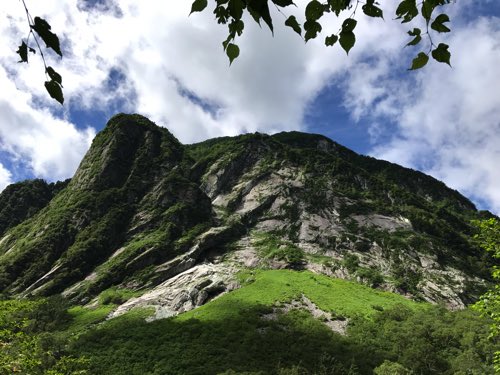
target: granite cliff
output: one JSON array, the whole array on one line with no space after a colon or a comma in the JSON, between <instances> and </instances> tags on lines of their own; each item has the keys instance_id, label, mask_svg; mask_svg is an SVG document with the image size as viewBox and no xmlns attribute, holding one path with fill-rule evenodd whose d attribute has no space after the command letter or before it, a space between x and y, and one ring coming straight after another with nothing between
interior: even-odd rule
<instances>
[{"instance_id":1,"label":"granite cliff","mask_svg":"<svg viewBox=\"0 0 500 375\"><path fill-rule=\"evenodd\" d=\"M489 213L479 212L469 200L430 176L393 164L357 154L323 136L294 132L271 135L255 134L213 139L197 144L183 145L166 129L157 126L142 116L121 114L113 117L95 139L72 179L64 184L54 185L28 181L6 189L0 196L0 200L23 211L16 216L3 209L0 230L0 290L11 295L48 295L61 293L74 302L87 303L109 287L118 287L133 290L136 296L117 307L114 317L136 306L154 306L158 318L193 309L226 292L240 287L235 274L241 269L264 268L308 269L316 273L357 281L373 287L397 292L410 298L443 304L455 309L473 301L486 285L491 261L470 239L470 220L485 217ZM15 193L23 187L29 191L34 185L43 199L26 199L26 194Z\"/></svg>"}]
</instances>

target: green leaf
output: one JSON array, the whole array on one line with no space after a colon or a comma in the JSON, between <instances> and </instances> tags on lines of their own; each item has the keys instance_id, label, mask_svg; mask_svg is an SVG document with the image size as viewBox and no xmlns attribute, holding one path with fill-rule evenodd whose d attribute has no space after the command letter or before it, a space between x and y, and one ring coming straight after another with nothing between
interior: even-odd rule
<instances>
[{"instance_id":1,"label":"green leaf","mask_svg":"<svg viewBox=\"0 0 500 375\"><path fill-rule=\"evenodd\" d=\"M255 21L260 27L260 18L261 18L259 13L258 13L250 7L247 7L247 9L249 13Z\"/></svg>"},{"instance_id":2,"label":"green leaf","mask_svg":"<svg viewBox=\"0 0 500 375\"><path fill-rule=\"evenodd\" d=\"M311 0L307 5L305 10L305 14L306 20L311 21L315 21L322 17L324 11L324 7L323 6L320 2L316 0Z\"/></svg>"},{"instance_id":3,"label":"green leaf","mask_svg":"<svg viewBox=\"0 0 500 375\"><path fill-rule=\"evenodd\" d=\"M285 7L290 5L294 5L294 4L292 0L272 0L274 4L275 4L280 7Z\"/></svg>"},{"instance_id":4,"label":"green leaf","mask_svg":"<svg viewBox=\"0 0 500 375\"><path fill-rule=\"evenodd\" d=\"M50 96L57 101L62 105L64 103L64 99L62 90L60 85L55 81L53 80L49 80L51 81L46 81L44 85Z\"/></svg>"},{"instance_id":5,"label":"green leaf","mask_svg":"<svg viewBox=\"0 0 500 375\"><path fill-rule=\"evenodd\" d=\"M28 48L27 44L23 41L16 52L20 56L21 60L20 59L19 63L24 62L28 63Z\"/></svg>"},{"instance_id":6,"label":"green leaf","mask_svg":"<svg viewBox=\"0 0 500 375\"><path fill-rule=\"evenodd\" d=\"M224 51L226 51L228 45L233 39L234 41L234 36L230 35L228 35L227 39L224 41L222 43Z\"/></svg>"},{"instance_id":7,"label":"green leaf","mask_svg":"<svg viewBox=\"0 0 500 375\"><path fill-rule=\"evenodd\" d=\"M215 17L217 20L219 24L226 24L228 19L230 16L228 9L222 6L217 6L214 10Z\"/></svg>"},{"instance_id":8,"label":"green leaf","mask_svg":"<svg viewBox=\"0 0 500 375\"><path fill-rule=\"evenodd\" d=\"M362 6L362 9L366 16L382 18L383 18L383 10L378 7L374 5L370 2L367 2L366 4Z\"/></svg>"},{"instance_id":9,"label":"green leaf","mask_svg":"<svg viewBox=\"0 0 500 375\"><path fill-rule=\"evenodd\" d=\"M208 1L206 0L195 0L192 4L190 15L191 14L194 12L200 12L204 10L207 6L208 5Z\"/></svg>"},{"instance_id":10,"label":"green leaf","mask_svg":"<svg viewBox=\"0 0 500 375\"><path fill-rule=\"evenodd\" d=\"M240 20L243 14L243 10L246 6L243 0L230 0L228 5L228 9L231 16L232 17L237 20Z\"/></svg>"},{"instance_id":11,"label":"green leaf","mask_svg":"<svg viewBox=\"0 0 500 375\"><path fill-rule=\"evenodd\" d=\"M60 48L60 44L57 35L51 32L51 26L43 19L39 17L35 17L34 21L34 25L31 26L43 40L48 48L52 48L56 53L62 57L62 53Z\"/></svg>"},{"instance_id":12,"label":"green leaf","mask_svg":"<svg viewBox=\"0 0 500 375\"><path fill-rule=\"evenodd\" d=\"M328 0L328 5L330 8L336 15L337 17L340 13L340 12L348 8L350 4L350 0Z\"/></svg>"},{"instance_id":13,"label":"green leaf","mask_svg":"<svg viewBox=\"0 0 500 375\"><path fill-rule=\"evenodd\" d=\"M49 76L51 79L52 80L58 83L62 88L62 78L60 74L56 72L53 68L49 66L49 67L46 68L46 71Z\"/></svg>"},{"instance_id":14,"label":"green leaf","mask_svg":"<svg viewBox=\"0 0 500 375\"><path fill-rule=\"evenodd\" d=\"M405 45L408 46L414 46L418 44L422 39L423 38L419 35L417 36Z\"/></svg>"},{"instance_id":15,"label":"green leaf","mask_svg":"<svg viewBox=\"0 0 500 375\"><path fill-rule=\"evenodd\" d=\"M228 45L227 43L226 53L230 61L230 65L232 64L233 60L237 58L239 55L240 51L239 47L236 44L230 43Z\"/></svg>"},{"instance_id":16,"label":"green leaf","mask_svg":"<svg viewBox=\"0 0 500 375\"><path fill-rule=\"evenodd\" d=\"M342 27L342 32L352 32L356 26L357 25L357 21L356 20L351 18L348 18L343 22Z\"/></svg>"},{"instance_id":17,"label":"green leaf","mask_svg":"<svg viewBox=\"0 0 500 375\"><path fill-rule=\"evenodd\" d=\"M356 20L351 18L347 18L342 25L342 30L339 35L339 42L341 46L346 52L348 54L350 50L354 45L356 40L353 31L357 24Z\"/></svg>"},{"instance_id":18,"label":"green leaf","mask_svg":"<svg viewBox=\"0 0 500 375\"><path fill-rule=\"evenodd\" d=\"M408 35L412 36L416 36L421 35L421 29L419 28L415 28L412 30L408 31Z\"/></svg>"},{"instance_id":19,"label":"green leaf","mask_svg":"<svg viewBox=\"0 0 500 375\"><path fill-rule=\"evenodd\" d=\"M338 36L334 34L331 35L326 37L325 40L325 45L328 46L332 46L337 42L338 38Z\"/></svg>"},{"instance_id":20,"label":"green leaf","mask_svg":"<svg viewBox=\"0 0 500 375\"><path fill-rule=\"evenodd\" d=\"M261 17L273 33L273 27L272 20L269 9L268 4L268 0L247 0L247 6L248 10L256 21L259 24Z\"/></svg>"},{"instance_id":21,"label":"green leaf","mask_svg":"<svg viewBox=\"0 0 500 375\"><path fill-rule=\"evenodd\" d=\"M306 21L304 24L305 35L304 37L306 42L311 39L314 39L322 29L322 27L318 22L314 21Z\"/></svg>"},{"instance_id":22,"label":"green leaf","mask_svg":"<svg viewBox=\"0 0 500 375\"><path fill-rule=\"evenodd\" d=\"M355 36L353 32L351 31L344 31L344 30L340 32L340 35L339 42L341 46L346 52L348 54L351 48L354 46L355 42Z\"/></svg>"},{"instance_id":23,"label":"green leaf","mask_svg":"<svg viewBox=\"0 0 500 375\"><path fill-rule=\"evenodd\" d=\"M403 0L398 6L397 10L396 8L396 13L397 19L404 19L400 22L405 23L409 22L418 15L418 11L416 3L416 0Z\"/></svg>"},{"instance_id":24,"label":"green leaf","mask_svg":"<svg viewBox=\"0 0 500 375\"><path fill-rule=\"evenodd\" d=\"M230 31L230 36L233 37L237 34L240 36L241 36L244 29L244 22L241 20L234 20L228 25L229 33Z\"/></svg>"},{"instance_id":25,"label":"green leaf","mask_svg":"<svg viewBox=\"0 0 500 375\"><path fill-rule=\"evenodd\" d=\"M427 63L429 59L428 55L422 52L421 52L413 59L411 68L408 70L414 70L419 69L425 66Z\"/></svg>"},{"instance_id":26,"label":"green leaf","mask_svg":"<svg viewBox=\"0 0 500 375\"><path fill-rule=\"evenodd\" d=\"M449 51L448 50L449 46L447 44L441 43L440 43L437 48L435 48L432 52L432 57L437 61L443 63L445 63L451 66L450 61L451 55Z\"/></svg>"},{"instance_id":27,"label":"green leaf","mask_svg":"<svg viewBox=\"0 0 500 375\"><path fill-rule=\"evenodd\" d=\"M444 25L445 22L449 22L450 20L447 14L439 14L432 23L431 26L432 29L442 33L449 32L451 31L448 27Z\"/></svg>"},{"instance_id":28,"label":"green leaf","mask_svg":"<svg viewBox=\"0 0 500 375\"><path fill-rule=\"evenodd\" d=\"M423 2L421 12L422 15L428 23L430 21L432 13L436 6L437 5L435 0L423 0Z\"/></svg>"},{"instance_id":29,"label":"green leaf","mask_svg":"<svg viewBox=\"0 0 500 375\"><path fill-rule=\"evenodd\" d=\"M291 27L294 31L300 35L301 35L302 30L299 23L298 22L295 17L295 16L291 15L293 16L289 16L285 22L285 25Z\"/></svg>"},{"instance_id":30,"label":"green leaf","mask_svg":"<svg viewBox=\"0 0 500 375\"><path fill-rule=\"evenodd\" d=\"M410 42L405 45L407 46L413 46L418 44L422 39L421 34L421 30L418 28L414 28L413 30L409 31L408 32L409 35L415 37Z\"/></svg>"}]
</instances>

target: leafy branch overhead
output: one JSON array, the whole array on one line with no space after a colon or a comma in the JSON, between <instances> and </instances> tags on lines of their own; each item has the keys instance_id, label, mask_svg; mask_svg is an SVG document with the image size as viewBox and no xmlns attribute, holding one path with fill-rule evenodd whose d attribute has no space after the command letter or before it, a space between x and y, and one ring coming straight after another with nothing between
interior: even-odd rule
<instances>
[{"instance_id":1,"label":"leafy branch overhead","mask_svg":"<svg viewBox=\"0 0 500 375\"><path fill-rule=\"evenodd\" d=\"M62 88L62 76L51 67L47 65L43 51L38 38L41 38L46 45L46 49L51 49L62 58L62 55L59 39L57 35L51 31L51 26L47 21L39 17L32 18L23 0L23 2L30 30L25 42L24 39L16 51L20 58L19 63L23 62L28 63L28 57L29 53L36 54L36 49L29 45L30 39L32 37L42 59L45 70L45 74L47 79L44 84L46 89L50 96L61 104L65 103Z\"/></svg>"},{"instance_id":2,"label":"leafy branch overhead","mask_svg":"<svg viewBox=\"0 0 500 375\"><path fill-rule=\"evenodd\" d=\"M323 29L321 22L326 14L332 13L338 18L344 11L348 14L337 33L326 36L324 42L326 46L333 46L338 42L347 54L352 49L356 42L355 29L357 23L356 14L359 7L365 16L384 19L383 11L376 0L323 0L310 0L305 8L304 17L305 21L303 25L299 23L295 15L289 15L284 23L300 36L306 42L317 37ZM395 17L403 23L408 23L420 20L425 28L425 33L421 28L415 27L407 32L413 39L405 46L415 46L420 44L423 35L426 35L430 45L426 52L419 52L412 62L410 70L419 69L426 65L431 55L436 61L450 65L450 57L449 46L443 43L435 44L431 36L432 32L443 33L450 32L450 28L446 25L450 20L447 14L441 13L433 17L434 13L443 6L449 4L452 0L422 0L418 4L416 0L401 0L395 11ZM294 4L293 0L214 0L215 6L213 12L219 24L227 25L228 35L222 44L231 64L239 56L240 50L235 42L236 38L242 35L244 28L243 14L248 13L260 26L262 21L274 32L273 20L271 16L270 6L274 6L284 15L284 9ZM208 5L208 0L195 0L192 4L191 13L204 11Z\"/></svg>"},{"instance_id":3,"label":"leafy branch overhead","mask_svg":"<svg viewBox=\"0 0 500 375\"><path fill-rule=\"evenodd\" d=\"M384 13L376 0L309 0L304 11L304 23L300 24L295 15L286 16L284 24L298 34L305 42L317 38L323 29L322 22L326 14L333 14L337 17L346 14L341 27L337 32L325 37L324 42L325 46L333 46L338 43L347 55L356 43L355 29L357 24L356 16L359 9L367 17L384 19ZM414 27L407 33L412 38L405 46L415 46L420 45L425 35L429 43L428 50L417 53L409 69L414 70L424 67L428 62L430 57L437 61L451 66L449 47L446 43L435 44L430 33L446 33L451 31L447 24L450 20L447 14L438 11L453 0L418 0L401 0L395 11L395 17L403 23L408 23L420 20L423 26ZM213 13L217 22L227 26L229 36L221 43L231 65L240 54L240 48L236 42L237 37L242 35L245 25L243 19L245 14L249 14L258 24L265 23L272 33L274 32L273 20L269 6L273 6L283 15L286 7L295 6L293 0L212 0L215 5ZM52 30L51 26L45 19L38 17L32 18L26 6L25 1L21 0L25 10L29 27L29 32L26 40L22 40L16 52L20 58L19 62L28 63L29 54L39 52L44 64L46 78L45 87L50 96L61 104L64 103L62 76L51 67L47 65L39 39L45 43L46 47L62 57L62 53L58 36ZM193 0L190 14L204 11L208 6L208 0ZM34 46L29 45L32 36Z\"/></svg>"}]
</instances>

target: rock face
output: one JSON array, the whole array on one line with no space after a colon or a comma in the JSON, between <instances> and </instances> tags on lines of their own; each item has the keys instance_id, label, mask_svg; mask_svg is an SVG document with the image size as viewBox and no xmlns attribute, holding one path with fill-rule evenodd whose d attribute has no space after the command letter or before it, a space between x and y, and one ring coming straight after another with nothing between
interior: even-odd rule
<instances>
[{"instance_id":1,"label":"rock face","mask_svg":"<svg viewBox=\"0 0 500 375\"><path fill-rule=\"evenodd\" d=\"M223 264L203 263L192 267L185 271L167 280L139 297L131 299L117 308L109 317L115 317L120 315L135 307L140 307L144 308L155 307L155 313L151 320L169 317L192 309L201 305L226 292L237 288L238 284L234 277L236 269Z\"/></svg>"},{"instance_id":2,"label":"rock face","mask_svg":"<svg viewBox=\"0 0 500 375\"><path fill-rule=\"evenodd\" d=\"M142 296L128 301L113 314L118 315L133 306L154 306L157 317L164 317L196 307L237 286L235 274L243 267L280 267L305 268L332 276L348 278L418 298L458 308L473 300L484 284L490 260L469 241L469 220L483 216L470 201L431 177L390 163L359 155L322 136L294 132L272 135L255 134L214 139L192 145L181 145L166 129L158 127L142 116L121 114L112 118L96 138L73 178L56 193L44 193L47 199L11 219L7 216L5 228L0 234L0 290L11 294L44 295L61 292L73 300L86 302L113 285L145 292ZM0 202L12 200L21 207L23 199L13 197L11 186L0 195Z\"/></svg>"}]
</instances>

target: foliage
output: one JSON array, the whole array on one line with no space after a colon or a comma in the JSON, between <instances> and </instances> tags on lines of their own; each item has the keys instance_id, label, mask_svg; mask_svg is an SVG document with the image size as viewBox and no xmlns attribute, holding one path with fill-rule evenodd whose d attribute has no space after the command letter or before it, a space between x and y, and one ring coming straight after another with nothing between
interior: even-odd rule
<instances>
[{"instance_id":1,"label":"foliage","mask_svg":"<svg viewBox=\"0 0 500 375\"><path fill-rule=\"evenodd\" d=\"M268 271L246 270L240 277L246 281L242 287L187 313L175 317L146 323L143 312L131 312L96 326L80 337L74 348L75 352L91 358L92 374L119 374L125 371L130 374L185 374L373 374L407 374L411 373L444 374L466 373L487 375L492 373L491 363L493 348L487 337L486 321L470 311L452 312L426 304L415 303L394 294L380 292L355 283L314 274L306 271L276 270ZM300 299L303 294L323 310L341 312L349 319L348 336L334 334L322 321L313 318L305 309L279 313L279 307L288 301ZM275 319L264 318L270 314L275 314Z\"/></svg>"},{"instance_id":2,"label":"foliage","mask_svg":"<svg viewBox=\"0 0 500 375\"><path fill-rule=\"evenodd\" d=\"M492 274L493 278L496 282L492 289L485 293L473 307L483 315L491 318L493 322L490 327L490 337L497 342L500 335L500 286L498 283L500 280L500 267L494 266L492 270ZM482 248L488 252L492 253L493 258L500 259L500 221L494 217L489 219L480 221L474 221L474 225L478 228L478 232L474 237L479 243ZM495 354L495 369L500 373L500 349Z\"/></svg>"},{"instance_id":3,"label":"foliage","mask_svg":"<svg viewBox=\"0 0 500 375\"><path fill-rule=\"evenodd\" d=\"M111 287L104 291L99 294L99 303L102 305L108 305L112 304L117 305L121 304L125 302L131 298L136 296L141 293L138 293L133 291L125 288Z\"/></svg>"},{"instance_id":4,"label":"foliage","mask_svg":"<svg viewBox=\"0 0 500 375\"><path fill-rule=\"evenodd\" d=\"M30 44L29 40L32 36L43 62L45 69L45 73L47 80L44 84L46 89L50 96L62 105L64 102L64 98L62 90L62 78L60 74L55 71L52 67L47 65L44 54L39 42L38 37L46 44L46 48L51 49L61 57L62 57L62 53L58 36L51 31L51 26L45 19L38 17L33 18L29 12L24 0L22 0L23 5L25 10L29 27L29 32L26 40L23 40L17 51L20 57L20 62L28 63L28 52L35 54L36 50L28 44Z\"/></svg>"},{"instance_id":5,"label":"foliage","mask_svg":"<svg viewBox=\"0 0 500 375\"><path fill-rule=\"evenodd\" d=\"M394 279L394 284L396 287L404 292L408 292L416 296L420 295L417 287L422 278L422 274L419 270L415 270L408 267L401 263L395 263L392 268L391 272L393 273L391 275Z\"/></svg>"},{"instance_id":6,"label":"foliage","mask_svg":"<svg viewBox=\"0 0 500 375\"><path fill-rule=\"evenodd\" d=\"M240 279L248 280L243 287L220 297L209 304L180 316L179 319L187 319L192 318L212 320L218 318L238 316L241 312L233 306L238 306L238 301L257 306L272 306L276 303L280 304L296 300L301 300L302 295L306 296L322 310L328 312L333 311L337 314L346 317L361 316L370 317L378 310L372 306L382 306L386 308L400 304L406 305L410 308L422 308L427 305L414 302L396 294L372 289L358 283L316 274L309 271L279 270L254 270L245 272Z\"/></svg>"},{"instance_id":7,"label":"foliage","mask_svg":"<svg viewBox=\"0 0 500 375\"><path fill-rule=\"evenodd\" d=\"M3 345L0 358L5 373L57 375L112 374L304 374L419 374L492 374L493 345L487 338L487 321L470 310L452 312L426 304L412 302L398 295L374 290L359 284L303 271L281 270L245 270L240 276L243 286L199 308L175 317L146 323L143 319L151 313L143 310L134 310L117 318L105 321L113 306L71 307L65 315L65 304L58 300L13 300L0 302L0 340ZM307 310L279 310L284 303L300 299L304 295L324 311L332 311L349 319L348 336L341 336L332 332L321 320L315 319ZM268 314L274 314L275 318L267 319ZM50 323L38 326L37 321Z\"/></svg>"},{"instance_id":8,"label":"foliage","mask_svg":"<svg viewBox=\"0 0 500 375\"><path fill-rule=\"evenodd\" d=\"M68 335L77 337L81 334L86 332L91 328L105 320L109 313L114 309L115 305L111 305L97 306L92 308L84 307L76 305L69 308L67 313L72 317L65 331Z\"/></svg>"},{"instance_id":9,"label":"foliage","mask_svg":"<svg viewBox=\"0 0 500 375\"><path fill-rule=\"evenodd\" d=\"M328 1L310 0L304 10L305 23L300 25L295 15L289 15L285 21L285 25L289 27L306 41L316 38L323 29L322 18L327 14L333 14L337 17L347 12L348 16L343 20L341 28L337 32L326 37L324 42L326 46L332 46L339 42L340 46L348 54L356 42L355 30L357 23L356 16L359 6L366 17L385 19L382 11L375 0L359 1L330 0ZM413 59L410 70L420 69L427 64L430 55L437 61L450 65L450 59L451 55L446 44L440 43L436 46L431 37L431 32L446 33L451 31L446 25L450 20L447 14L438 12L445 5L449 4L452 0L423 0L419 11L415 0L400 0L399 4L395 10L395 17L405 23L423 21L425 25L425 33L418 27L409 30L408 35L413 38L406 46L414 46L420 43L423 35L427 35L429 43L428 51L420 53ZM214 12L217 23L227 25L228 31L228 36L222 44L231 64L240 54L240 49L235 43L236 38L242 35L245 26L243 18L246 12L259 24L262 20L273 33L274 29L270 6L275 6L283 15L290 5L295 5L292 0L253 0L249 1L237 0L215 0ZM191 9L191 13L204 11L208 4L208 0L194 0Z\"/></svg>"},{"instance_id":10,"label":"foliage","mask_svg":"<svg viewBox=\"0 0 500 375\"><path fill-rule=\"evenodd\" d=\"M348 270L350 274L353 274L358 270L359 266L359 259L357 255L348 253L343 258L342 263L344 267Z\"/></svg>"},{"instance_id":11,"label":"foliage","mask_svg":"<svg viewBox=\"0 0 500 375\"><path fill-rule=\"evenodd\" d=\"M426 306L409 301L398 295L377 291L356 283L314 274L308 271L274 270L265 271L247 270L241 276L243 287L222 296L201 307L173 318L147 323L136 318L134 311L96 326L85 335L80 336L76 351L92 359L94 373L118 374L125 365L129 373L168 373L175 374L188 373L195 374L220 373L232 369L233 373L251 372L276 373L302 367L303 373L318 374L348 374L352 364L353 357L362 364L362 349L358 352L340 336L333 333L320 321L313 318L308 312L300 310L278 315L277 320L263 320L262 315L272 312L274 307L306 296L324 311L333 311L346 317L363 316L369 317L378 311L370 306L396 306L401 303L417 309Z\"/></svg>"},{"instance_id":12,"label":"foliage","mask_svg":"<svg viewBox=\"0 0 500 375\"><path fill-rule=\"evenodd\" d=\"M347 12L348 16L344 19L340 28L337 32L325 37L324 46L333 46L338 42L341 47L348 54L356 42L355 30L357 23L356 16L359 6L364 15L371 18L384 18L382 9L378 7L379 3L374 0L369 0L365 2L358 0L330 0L326 1L310 0L304 10L305 23L300 25L295 15L289 15L284 22L285 26L289 27L306 42L317 37L322 30L321 20L326 14L333 13L337 17ZM448 45L444 43L435 44L431 36L431 32L446 33L452 31L444 24L450 22L449 16L445 13L435 14L444 6L449 4L452 0L423 0L419 11L415 0L401 0L395 11L395 17L403 23L409 23L416 19L426 23L424 33L419 27L415 27L407 32L412 39L405 46L417 46L422 40L422 35L428 35L429 46L427 52L419 52L412 62L410 70L420 69L427 64L430 54L436 61L450 65L451 54L448 49ZM230 64L240 55L240 48L235 42L236 38L242 35L245 26L243 19L245 13L249 14L259 25L262 20L273 33L274 27L269 5L275 6L282 14L289 5L295 5L292 0L215 0L215 6L213 12L218 23L227 25L228 35L222 44ZM28 38L22 40L16 52L20 58L19 62L28 63L29 52L35 54L36 50L30 44L31 36L44 64L46 79L44 85L50 96L62 105L64 101L62 77L53 67L47 65L38 37L46 44L46 50L50 49L62 58L62 54L59 38L53 31L48 21L40 17L32 17L24 0L22 0L29 28ZM204 11L208 4L208 0L193 0L190 13Z\"/></svg>"},{"instance_id":13,"label":"foliage","mask_svg":"<svg viewBox=\"0 0 500 375\"><path fill-rule=\"evenodd\" d=\"M40 179L35 179L15 183L8 186L0 193L0 236L2 236L6 231L32 216L48 204L53 197L68 184L69 180L62 182L52 183L48 183Z\"/></svg>"},{"instance_id":14,"label":"foliage","mask_svg":"<svg viewBox=\"0 0 500 375\"><path fill-rule=\"evenodd\" d=\"M435 306L424 309L411 310L404 306L396 306L375 314L372 319L357 319L348 327L348 334L353 340L367 345L365 355L375 365L376 358L383 358L394 363L380 364L376 373L390 374L389 369L400 369L395 374L408 374L401 367L406 369L416 374L493 374L492 360L495 346L487 339L487 322L477 314L470 310L452 312Z\"/></svg>"},{"instance_id":15,"label":"foliage","mask_svg":"<svg viewBox=\"0 0 500 375\"><path fill-rule=\"evenodd\" d=\"M68 355L65 345L65 340L61 340L51 332L62 327L67 323L67 313L60 299L55 298L44 300L0 300L0 348L0 373L5 374L16 373L30 375L87 375L88 360L85 358Z\"/></svg>"},{"instance_id":16,"label":"foliage","mask_svg":"<svg viewBox=\"0 0 500 375\"><path fill-rule=\"evenodd\" d=\"M269 233L261 232L253 235L256 239L253 243L259 251L262 259L272 259L285 262L292 267L300 267L304 261L304 253L302 249L290 242L282 239L276 235Z\"/></svg>"},{"instance_id":17,"label":"foliage","mask_svg":"<svg viewBox=\"0 0 500 375\"><path fill-rule=\"evenodd\" d=\"M364 267L357 268L356 275L359 277L370 286L373 287L377 287L381 285L384 281L384 278L381 272L377 269L372 267L368 268Z\"/></svg>"},{"instance_id":18,"label":"foliage","mask_svg":"<svg viewBox=\"0 0 500 375\"><path fill-rule=\"evenodd\" d=\"M398 363L385 360L381 365L374 369L374 375L410 375L413 373Z\"/></svg>"}]
</instances>

